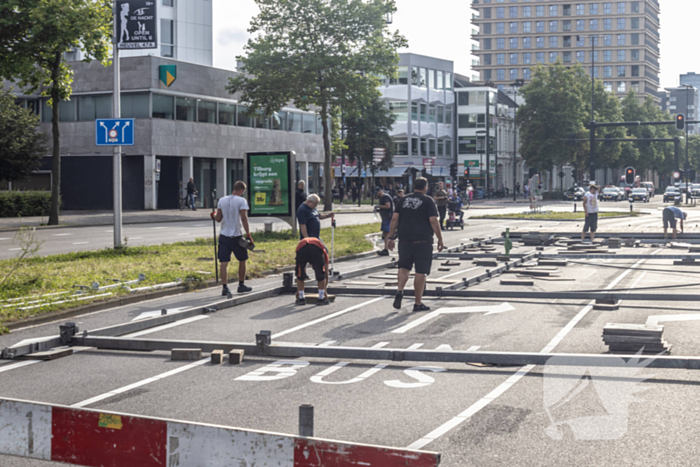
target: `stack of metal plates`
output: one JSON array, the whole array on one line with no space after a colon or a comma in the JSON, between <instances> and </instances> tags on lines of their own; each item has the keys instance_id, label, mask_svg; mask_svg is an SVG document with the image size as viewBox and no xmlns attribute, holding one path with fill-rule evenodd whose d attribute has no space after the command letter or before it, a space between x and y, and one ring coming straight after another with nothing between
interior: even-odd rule
<instances>
[{"instance_id":1,"label":"stack of metal plates","mask_svg":"<svg viewBox=\"0 0 700 467\"><path fill-rule=\"evenodd\" d=\"M672 345L662 339L664 325L624 324L616 324L608 323L604 328L602 336L604 343L608 346L611 353L631 353L654 354L666 354L670 353Z\"/></svg>"}]
</instances>

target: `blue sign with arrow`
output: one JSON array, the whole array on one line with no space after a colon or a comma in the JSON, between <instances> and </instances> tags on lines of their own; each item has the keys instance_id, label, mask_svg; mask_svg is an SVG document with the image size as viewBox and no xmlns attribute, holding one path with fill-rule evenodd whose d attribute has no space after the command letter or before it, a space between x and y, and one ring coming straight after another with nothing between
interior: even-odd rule
<instances>
[{"instance_id":1,"label":"blue sign with arrow","mask_svg":"<svg viewBox=\"0 0 700 467\"><path fill-rule=\"evenodd\" d=\"M134 118L126 118L124 119L98 119L95 121L96 125L96 146L122 146L126 145L130 146L134 145Z\"/></svg>"}]
</instances>

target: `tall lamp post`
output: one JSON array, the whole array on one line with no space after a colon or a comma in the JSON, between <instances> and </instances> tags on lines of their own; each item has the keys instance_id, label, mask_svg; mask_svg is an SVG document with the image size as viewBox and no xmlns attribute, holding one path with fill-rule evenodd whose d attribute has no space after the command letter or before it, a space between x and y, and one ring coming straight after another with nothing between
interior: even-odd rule
<instances>
[{"instance_id":1,"label":"tall lamp post","mask_svg":"<svg viewBox=\"0 0 700 467\"><path fill-rule=\"evenodd\" d=\"M596 133L594 111L595 81L595 46L600 35L595 34L585 36L577 35L577 42L582 37L589 37L591 41L591 106L590 133L589 181L594 181L596 168L595 163L596 156L595 135Z\"/></svg>"},{"instance_id":2,"label":"tall lamp post","mask_svg":"<svg viewBox=\"0 0 700 467\"><path fill-rule=\"evenodd\" d=\"M686 139L686 159L683 173L684 173L683 180L684 178L684 187L686 195L686 204L688 204L690 196L690 192L688 184L689 160L689 125L686 121L685 125ZM680 86L686 88L686 107L685 105L686 110L685 115L687 116L688 112L689 100L689 92L694 90L693 85L683 84Z\"/></svg>"},{"instance_id":3,"label":"tall lamp post","mask_svg":"<svg viewBox=\"0 0 700 467\"><path fill-rule=\"evenodd\" d=\"M476 131L477 141L477 149L478 147L478 139L483 136L484 139L486 159L486 173L484 176L484 196L485 198L488 188L488 169L489 171L488 162L488 136L487 131L483 130L478 130L480 131ZM484 165L481 156L481 151L477 150L479 154L480 169Z\"/></svg>"},{"instance_id":4,"label":"tall lamp post","mask_svg":"<svg viewBox=\"0 0 700 467\"><path fill-rule=\"evenodd\" d=\"M524 80L518 79L512 84L513 90L513 101L515 105L513 109L514 110L513 121L513 200L515 204L517 197L516 185L517 173L517 109L518 107L517 102L517 98L518 88L524 85Z\"/></svg>"}]
</instances>

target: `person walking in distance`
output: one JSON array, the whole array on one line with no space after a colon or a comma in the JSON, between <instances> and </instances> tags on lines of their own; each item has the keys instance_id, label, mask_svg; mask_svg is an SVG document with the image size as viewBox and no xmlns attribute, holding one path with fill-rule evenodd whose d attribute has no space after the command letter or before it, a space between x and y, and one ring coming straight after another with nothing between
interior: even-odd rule
<instances>
[{"instance_id":1,"label":"person walking in distance","mask_svg":"<svg viewBox=\"0 0 700 467\"><path fill-rule=\"evenodd\" d=\"M392 197L382 189L380 188L378 192L379 200L379 205L381 220L381 230L384 242L384 249L377 252L378 256L388 256L389 254L387 247L391 222L394 211L394 203Z\"/></svg>"},{"instance_id":2,"label":"person walking in distance","mask_svg":"<svg viewBox=\"0 0 700 467\"><path fill-rule=\"evenodd\" d=\"M599 188L597 185L592 184L589 189L589 192L584 195L583 204L585 215L585 222L581 236L581 240L585 239L586 232L590 231L590 238L592 243L594 241L598 223L598 217L599 207L597 197L597 192Z\"/></svg>"},{"instance_id":3,"label":"person walking in distance","mask_svg":"<svg viewBox=\"0 0 700 467\"><path fill-rule=\"evenodd\" d=\"M188 180L187 187L187 193L188 203L189 205L192 210L196 210L195 204L195 200L194 195L198 192L195 185L192 177Z\"/></svg>"},{"instance_id":4,"label":"person walking in distance","mask_svg":"<svg viewBox=\"0 0 700 467\"><path fill-rule=\"evenodd\" d=\"M439 214L439 220L440 228L444 230L444 220L446 216L446 213L448 201L448 197L447 193L443 188L443 182L438 182L437 189L434 194L434 198Z\"/></svg>"},{"instance_id":5,"label":"person walking in distance","mask_svg":"<svg viewBox=\"0 0 700 467\"><path fill-rule=\"evenodd\" d=\"M342 206L345 196L345 185L341 182L338 187L339 197L340 203Z\"/></svg>"},{"instance_id":6,"label":"person walking in distance","mask_svg":"<svg viewBox=\"0 0 700 467\"><path fill-rule=\"evenodd\" d=\"M387 249L393 250L395 246L394 237L397 230L399 235L398 288L393 304L393 308L400 309L402 301L404 288L409 278L411 269L415 266L414 290L415 300L413 311L427 311L431 309L422 303L422 297L426 281L426 275L430 273L432 264L433 234L438 237L438 251L443 251L443 242L440 225L437 216L437 209L434 200L427 196L428 184L426 178L420 177L414 181L414 193L406 196L401 199L392 218Z\"/></svg>"},{"instance_id":7,"label":"person walking in distance","mask_svg":"<svg viewBox=\"0 0 700 467\"><path fill-rule=\"evenodd\" d=\"M304 294L305 288L305 281L310 278L306 274L306 267L309 263L314 270L317 282L318 296L317 306L322 305L329 305L330 303L326 292L329 260L327 250L325 246L320 239L313 237L306 237L301 240L296 248L296 262L297 292L296 305L301 306L306 305L306 299Z\"/></svg>"},{"instance_id":8,"label":"person walking in distance","mask_svg":"<svg viewBox=\"0 0 700 467\"><path fill-rule=\"evenodd\" d=\"M680 230L682 234L684 230L684 222L687 218L687 212L682 211L678 208L674 206L665 207L662 213L663 226L664 230L664 240L668 239L667 238L667 231L669 226L673 229L672 238L674 240L676 240L678 231L677 230L677 219L681 220L680 221Z\"/></svg>"},{"instance_id":9,"label":"person walking in distance","mask_svg":"<svg viewBox=\"0 0 700 467\"><path fill-rule=\"evenodd\" d=\"M305 182L302 180L300 180L297 185L297 188L295 194L295 210L298 210L299 206L306 201L307 197L305 190Z\"/></svg>"},{"instance_id":10,"label":"person walking in distance","mask_svg":"<svg viewBox=\"0 0 700 467\"><path fill-rule=\"evenodd\" d=\"M299 223L301 239L309 237L320 238L320 233L321 227L320 220L329 218L334 219L334 212L319 214L316 208L321 200L316 194L311 194L304 203L302 203L297 211L297 219Z\"/></svg>"},{"instance_id":11,"label":"person walking in distance","mask_svg":"<svg viewBox=\"0 0 700 467\"><path fill-rule=\"evenodd\" d=\"M220 273L223 286L222 295L226 296L230 295L227 283L227 268L233 254L239 262L238 278L239 282L237 293L251 292L252 288L245 285L246 269L246 263L248 259L248 249L241 245L247 242L253 243L249 228L248 215L249 207L247 201L243 196L247 188L245 182L237 181L234 185L232 194L219 200L216 213L212 212L211 217L222 224L219 237L219 243L218 258L220 262Z\"/></svg>"}]
</instances>

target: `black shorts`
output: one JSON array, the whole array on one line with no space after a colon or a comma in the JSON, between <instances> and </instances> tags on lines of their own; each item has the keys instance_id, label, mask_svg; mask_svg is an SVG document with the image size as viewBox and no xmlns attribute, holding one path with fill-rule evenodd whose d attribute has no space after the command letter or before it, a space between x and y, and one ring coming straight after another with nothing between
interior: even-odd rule
<instances>
[{"instance_id":1,"label":"black shorts","mask_svg":"<svg viewBox=\"0 0 700 467\"><path fill-rule=\"evenodd\" d=\"M296 278L303 281L310 279L306 273L306 265L310 263L315 272L316 280L321 281L326 279L326 264L324 251L317 247L311 244L307 244L296 252Z\"/></svg>"},{"instance_id":2,"label":"black shorts","mask_svg":"<svg viewBox=\"0 0 700 467\"><path fill-rule=\"evenodd\" d=\"M218 258L221 263L226 263L230 262L232 253L239 262L246 261L248 258L248 251L245 247L240 246L238 242L241 237L231 237L220 235L219 238L219 243Z\"/></svg>"},{"instance_id":3,"label":"black shorts","mask_svg":"<svg viewBox=\"0 0 700 467\"><path fill-rule=\"evenodd\" d=\"M431 241L422 242L416 243L403 241L399 241L399 255L398 268L411 270L415 263L415 272L418 274L429 274L432 266L432 256L433 246Z\"/></svg>"},{"instance_id":4,"label":"black shorts","mask_svg":"<svg viewBox=\"0 0 700 467\"><path fill-rule=\"evenodd\" d=\"M583 230L584 233L590 230L593 234L597 231L598 223L598 213L591 213L586 216L584 225Z\"/></svg>"},{"instance_id":5,"label":"black shorts","mask_svg":"<svg viewBox=\"0 0 700 467\"><path fill-rule=\"evenodd\" d=\"M663 224L664 229L668 229L670 224L671 229L677 229L677 223L676 218L674 213L671 209L665 208L662 214Z\"/></svg>"}]
</instances>

